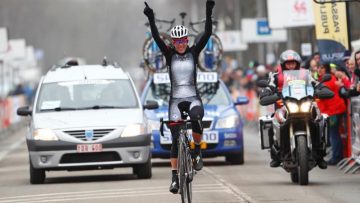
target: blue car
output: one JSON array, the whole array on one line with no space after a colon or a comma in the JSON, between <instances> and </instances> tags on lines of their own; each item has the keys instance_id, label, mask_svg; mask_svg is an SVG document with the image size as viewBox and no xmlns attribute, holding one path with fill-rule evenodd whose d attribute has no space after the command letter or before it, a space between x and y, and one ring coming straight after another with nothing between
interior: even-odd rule
<instances>
[{"instance_id":1,"label":"blue car","mask_svg":"<svg viewBox=\"0 0 360 203\"><path fill-rule=\"evenodd\" d=\"M207 72L200 72L197 79L199 92L203 102L205 113L203 120L211 122L210 128L204 128L202 150L203 157L208 157L225 156L227 162L234 164L243 164L244 162L243 124L241 116L237 110L236 105L248 104L248 97L238 97L234 103L232 100L229 91L223 82L218 79L217 73ZM159 108L154 110L145 110L146 117L148 118L148 130L152 132L152 141L151 145L152 151L152 157L157 158L170 158L171 138L170 130L164 126L164 136L160 136L159 128L160 126L159 118L163 118L168 121L168 104L170 92L170 82L167 73L155 73L148 81L142 93L141 100L144 105L150 101L157 101Z\"/></svg>"}]
</instances>

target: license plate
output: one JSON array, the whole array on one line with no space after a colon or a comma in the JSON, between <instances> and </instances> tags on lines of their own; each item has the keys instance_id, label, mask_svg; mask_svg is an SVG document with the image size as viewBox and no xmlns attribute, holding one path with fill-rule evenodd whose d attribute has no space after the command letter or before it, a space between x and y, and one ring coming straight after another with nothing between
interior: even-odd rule
<instances>
[{"instance_id":1,"label":"license plate","mask_svg":"<svg viewBox=\"0 0 360 203\"><path fill-rule=\"evenodd\" d=\"M99 152L103 151L102 150L102 144L78 144L77 147L77 152L80 153Z\"/></svg>"},{"instance_id":2,"label":"license plate","mask_svg":"<svg viewBox=\"0 0 360 203\"><path fill-rule=\"evenodd\" d=\"M205 131L207 132L203 132L202 141L203 142L208 143L206 144L211 144L218 143L219 141L218 131ZM164 136L160 136L160 143L163 144L171 144L172 142L172 137L170 133L168 132L164 132ZM192 140L192 136L190 135L191 140Z\"/></svg>"}]
</instances>

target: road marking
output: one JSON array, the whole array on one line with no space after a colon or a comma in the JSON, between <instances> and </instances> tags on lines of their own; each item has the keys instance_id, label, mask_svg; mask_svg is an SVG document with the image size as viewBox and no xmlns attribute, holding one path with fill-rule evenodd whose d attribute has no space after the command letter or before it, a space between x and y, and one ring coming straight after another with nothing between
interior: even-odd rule
<instances>
[{"instance_id":1,"label":"road marking","mask_svg":"<svg viewBox=\"0 0 360 203\"><path fill-rule=\"evenodd\" d=\"M0 161L1 161L11 152L19 147L25 140L25 139L23 136L21 139L11 145L6 149L0 152Z\"/></svg>"},{"instance_id":2,"label":"road marking","mask_svg":"<svg viewBox=\"0 0 360 203\"><path fill-rule=\"evenodd\" d=\"M238 200L249 203L255 203L256 201L250 197L250 196L245 193L241 191L234 185L226 181L219 175L214 172L214 171L207 167L204 167L202 171L203 171L208 174L208 176L212 177L215 181L219 183L224 187L228 188L231 192Z\"/></svg>"},{"instance_id":3,"label":"road marking","mask_svg":"<svg viewBox=\"0 0 360 203\"><path fill-rule=\"evenodd\" d=\"M19 171L27 171L29 167L29 165L18 165L18 166L2 167L0 169L0 173L5 173Z\"/></svg>"},{"instance_id":4,"label":"road marking","mask_svg":"<svg viewBox=\"0 0 360 203\"><path fill-rule=\"evenodd\" d=\"M0 198L0 203L17 203L24 202L28 203L37 202L52 202L81 200L105 199L112 198L127 197L150 196L169 195L168 188L163 186L153 187L134 188L120 189L98 190L88 191L74 192L52 193L43 194L27 195ZM225 192L230 194L233 192L229 190L229 188L225 187L221 184L203 184L199 185L193 186L193 193L223 193ZM138 192L141 191L141 193Z\"/></svg>"},{"instance_id":5,"label":"road marking","mask_svg":"<svg viewBox=\"0 0 360 203\"><path fill-rule=\"evenodd\" d=\"M136 194L115 194L117 193L109 194L97 194L93 196L88 196L90 195L78 197L62 197L56 198L52 197L48 197L41 199L26 199L18 200L2 201L0 202L7 203L26 203L55 202L73 201L76 200L93 200L98 199L119 198L127 198L132 197L136 198L140 196L153 196L166 195L170 195L168 191L164 188L165 189L160 192L156 192L152 191L148 193L144 193L134 192ZM212 189L214 190L201 190L203 191L196 190L192 192L194 193L213 193L217 192L221 193L225 192L217 189Z\"/></svg>"}]
</instances>

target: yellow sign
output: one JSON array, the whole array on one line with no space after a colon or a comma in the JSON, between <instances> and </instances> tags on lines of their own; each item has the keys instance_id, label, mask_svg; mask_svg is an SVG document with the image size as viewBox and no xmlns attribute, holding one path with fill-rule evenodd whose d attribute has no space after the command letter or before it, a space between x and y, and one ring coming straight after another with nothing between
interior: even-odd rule
<instances>
[{"instance_id":1,"label":"yellow sign","mask_svg":"<svg viewBox=\"0 0 360 203\"><path fill-rule=\"evenodd\" d=\"M349 50L348 35L347 21L346 10L346 6L345 2L317 4L318 3L313 2L314 10L315 21L316 35L317 40L332 40L337 42L343 45L345 49ZM325 0L317 0L320 2L325 2Z\"/></svg>"}]
</instances>

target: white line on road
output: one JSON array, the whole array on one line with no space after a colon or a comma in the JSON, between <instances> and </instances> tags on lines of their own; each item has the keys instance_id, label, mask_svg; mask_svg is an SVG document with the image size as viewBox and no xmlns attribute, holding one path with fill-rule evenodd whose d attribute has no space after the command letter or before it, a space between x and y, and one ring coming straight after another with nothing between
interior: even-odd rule
<instances>
[{"instance_id":1,"label":"white line on road","mask_svg":"<svg viewBox=\"0 0 360 203\"><path fill-rule=\"evenodd\" d=\"M137 192L136 194L104 194L97 194L93 196L72 197L67 197L57 198L49 197L41 199L25 199L19 200L3 201L1 202L8 203L35 203L46 202L44 203L51 202L62 202L66 201L85 200L105 199L112 198L123 198L127 197L127 198L131 197L148 196L170 195L168 191L164 190L160 191L162 192L141 193ZM211 193L220 192L218 193L229 192L227 191L219 190L214 188L213 190L193 190L193 193Z\"/></svg>"},{"instance_id":2,"label":"white line on road","mask_svg":"<svg viewBox=\"0 0 360 203\"><path fill-rule=\"evenodd\" d=\"M13 203L28 202L26 203L35 202L53 202L75 200L98 199L102 199L120 197L129 197L148 196L169 195L168 188L163 186L161 187L156 187L136 188L136 192L134 188L122 189L102 190L75 192L54 193L31 195L26 195L0 198L0 203ZM220 184L202 184L193 188L193 193L212 193L217 192L221 193L226 192L230 194L233 193L229 189ZM137 191L143 191L140 193Z\"/></svg>"},{"instance_id":3,"label":"white line on road","mask_svg":"<svg viewBox=\"0 0 360 203\"><path fill-rule=\"evenodd\" d=\"M21 139L11 145L6 149L0 152L0 161L1 161L11 152L20 146L25 140L25 139L23 136Z\"/></svg>"},{"instance_id":4,"label":"white line on road","mask_svg":"<svg viewBox=\"0 0 360 203\"><path fill-rule=\"evenodd\" d=\"M234 196L239 200L244 202L248 202L255 203L256 201L250 197L250 196L245 193L241 191L235 186L232 184L227 182L219 175L214 172L214 171L207 167L204 167L203 170L206 173L215 180L221 184L225 187L229 189Z\"/></svg>"}]
</instances>

